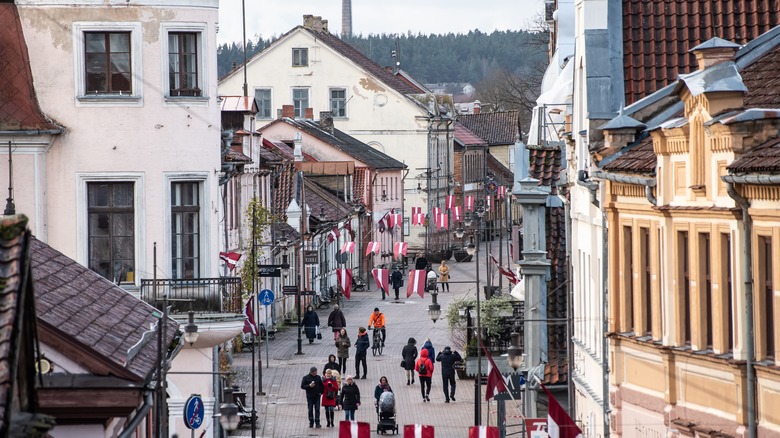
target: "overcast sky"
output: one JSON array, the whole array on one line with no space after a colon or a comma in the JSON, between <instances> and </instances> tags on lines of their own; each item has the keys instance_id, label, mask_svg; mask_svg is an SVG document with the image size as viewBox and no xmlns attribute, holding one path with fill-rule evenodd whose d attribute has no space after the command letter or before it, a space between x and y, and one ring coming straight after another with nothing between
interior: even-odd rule
<instances>
[{"instance_id":1,"label":"overcast sky","mask_svg":"<svg viewBox=\"0 0 780 438\"><path fill-rule=\"evenodd\" d=\"M488 33L494 30L518 30L528 28L534 16L544 12L544 0L367 0L352 0L352 30L355 35L408 33L421 34L465 33L475 29ZM303 15L311 14L328 20L330 31L335 34L341 34L341 0L245 0L247 33L247 39L254 39L257 34L267 38L280 35L301 24ZM219 44L241 40L242 32L241 12L242 0L220 0L220 18L218 40Z\"/></svg>"}]
</instances>

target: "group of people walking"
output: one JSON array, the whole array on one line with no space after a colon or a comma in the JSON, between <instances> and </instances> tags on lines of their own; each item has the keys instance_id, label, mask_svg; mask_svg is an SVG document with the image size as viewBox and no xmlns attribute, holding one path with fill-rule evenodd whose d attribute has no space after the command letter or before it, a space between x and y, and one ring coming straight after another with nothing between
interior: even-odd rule
<instances>
[{"instance_id":1,"label":"group of people walking","mask_svg":"<svg viewBox=\"0 0 780 438\"><path fill-rule=\"evenodd\" d=\"M415 371L419 379L421 395L424 402L430 402L430 391L435 367L433 361L440 362L445 404L455 400L456 381L455 383L456 365L463 360L459 353L448 346L437 355L430 339L426 340L418 355L417 341L411 336L402 350L402 367L404 368L407 380L407 385L413 385L415 381Z\"/></svg>"}]
</instances>

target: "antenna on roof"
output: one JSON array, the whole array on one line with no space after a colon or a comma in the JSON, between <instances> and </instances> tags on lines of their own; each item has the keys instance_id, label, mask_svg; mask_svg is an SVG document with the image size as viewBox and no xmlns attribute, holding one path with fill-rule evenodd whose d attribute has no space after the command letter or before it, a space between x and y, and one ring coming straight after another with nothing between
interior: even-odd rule
<instances>
[{"instance_id":1,"label":"antenna on roof","mask_svg":"<svg viewBox=\"0 0 780 438\"><path fill-rule=\"evenodd\" d=\"M396 35L396 48L395 50L391 50L391 55L392 57L395 61L395 70L393 71L397 72L400 68L401 63L400 60L400 43L398 35Z\"/></svg>"},{"instance_id":2,"label":"antenna on roof","mask_svg":"<svg viewBox=\"0 0 780 438\"><path fill-rule=\"evenodd\" d=\"M16 214L15 211L15 206L13 200L13 176L12 172L13 168L12 159L12 144L10 140L8 144L9 180L9 184L8 189L9 194L7 200L6 207L5 205L4 215L8 215L8 216Z\"/></svg>"}]
</instances>

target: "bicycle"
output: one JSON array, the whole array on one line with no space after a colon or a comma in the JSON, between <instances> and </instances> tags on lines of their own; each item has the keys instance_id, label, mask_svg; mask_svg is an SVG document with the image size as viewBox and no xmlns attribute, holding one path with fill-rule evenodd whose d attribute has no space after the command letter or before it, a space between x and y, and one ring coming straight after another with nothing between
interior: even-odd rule
<instances>
[{"instance_id":1,"label":"bicycle","mask_svg":"<svg viewBox=\"0 0 780 438\"><path fill-rule=\"evenodd\" d=\"M381 329L376 329L378 328L374 327L370 329L373 330L373 339L372 352L375 357L377 354L381 355L384 347L384 343L382 339Z\"/></svg>"}]
</instances>

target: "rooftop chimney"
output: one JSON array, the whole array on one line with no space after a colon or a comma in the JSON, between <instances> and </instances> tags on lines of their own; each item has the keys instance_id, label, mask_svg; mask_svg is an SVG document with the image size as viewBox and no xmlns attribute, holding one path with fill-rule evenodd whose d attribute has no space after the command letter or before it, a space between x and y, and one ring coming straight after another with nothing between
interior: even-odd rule
<instances>
[{"instance_id":1,"label":"rooftop chimney","mask_svg":"<svg viewBox=\"0 0 780 438\"><path fill-rule=\"evenodd\" d=\"M281 117L286 118L293 118L295 117L295 113L294 106L292 105L283 105L282 108Z\"/></svg>"},{"instance_id":2,"label":"rooftop chimney","mask_svg":"<svg viewBox=\"0 0 780 438\"><path fill-rule=\"evenodd\" d=\"M342 38L352 36L352 21L351 0L342 0L342 32L341 34Z\"/></svg>"},{"instance_id":3,"label":"rooftop chimney","mask_svg":"<svg viewBox=\"0 0 780 438\"><path fill-rule=\"evenodd\" d=\"M333 117L331 111L324 111L319 113L320 117L319 124L321 129L328 132L328 133L333 134L334 130Z\"/></svg>"},{"instance_id":4,"label":"rooftop chimney","mask_svg":"<svg viewBox=\"0 0 780 438\"><path fill-rule=\"evenodd\" d=\"M740 45L717 37L715 37L689 50L696 56L698 70L703 70L709 67L723 62L734 61L736 57L737 50L741 47Z\"/></svg>"},{"instance_id":5,"label":"rooftop chimney","mask_svg":"<svg viewBox=\"0 0 780 438\"><path fill-rule=\"evenodd\" d=\"M481 102L478 100L477 99L474 103L473 108L473 114L480 114L481 110Z\"/></svg>"},{"instance_id":6,"label":"rooftop chimney","mask_svg":"<svg viewBox=\"0 0 780 438\"><path fill-rule=\"evenodd\" d=\"M315 16L307 14L303 16L303 27L310 30L318 32L328 32L328 20L323 20L321 16Z\"/></svg>"},{"instance_id":7,"label":"rooftop chimney","mask_svg":"<svg viewBox=\"0 0 780 438\"><path fill-rule=\"evenodd\" d=\"M304 118L308 120L313 120L313 108L305 108L304 111Z\"/></svg>"}]
</instances>

